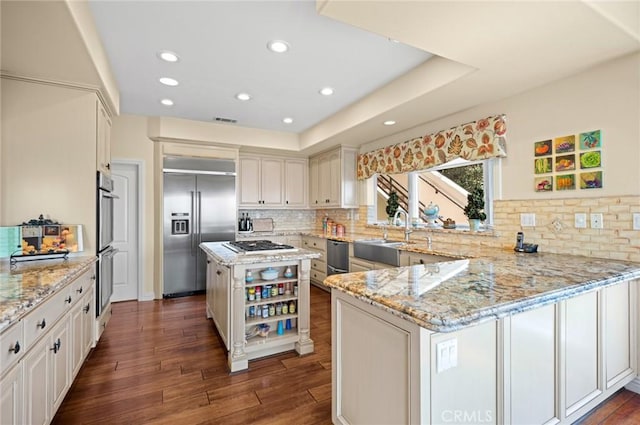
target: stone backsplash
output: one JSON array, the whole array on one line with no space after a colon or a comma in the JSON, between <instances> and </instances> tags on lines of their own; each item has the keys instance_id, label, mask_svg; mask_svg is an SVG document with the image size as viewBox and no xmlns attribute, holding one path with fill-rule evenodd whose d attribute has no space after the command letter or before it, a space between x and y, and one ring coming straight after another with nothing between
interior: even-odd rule
<instances>
[{"instance_id":1,"label":"stone backsplash","mask_svg":"<svg viewBox=\"0 0 640 425\"><path fill-rule=\"evenodd\" d=\"M640 262L640 231L632 228L632 213L640 213L640 196L615 196L614 197L588 198L510 200L494 201L494 231L476 233L454 230L417 230L411 233L411 240L423 241L430 235L434 246L454 241L456 244L488 246L510 250L514 247L517 232L524 232L526 242L538 244L541 252L578 255ZM327 216L336 222L344 225L347 235L356 234L360 237L382 238L383 230L381 226L367 225L367 206L356 209L298 210L243 210L239 212L249 212L252 218L273 218L275 231L321 231L323 217ZM604 229L574 228L574 213L602 213ZM521 227L520 222L520 213L535 213L536 227ZM388 227L388 236L393 239L404 239L403 227Z\"/></svg>"}]
</instances>

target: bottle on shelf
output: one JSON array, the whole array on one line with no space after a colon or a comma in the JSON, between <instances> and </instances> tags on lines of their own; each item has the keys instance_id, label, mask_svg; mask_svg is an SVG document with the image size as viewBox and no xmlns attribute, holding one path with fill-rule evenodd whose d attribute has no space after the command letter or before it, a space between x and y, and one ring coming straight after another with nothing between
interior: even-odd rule
<instances>
[{"instance_id":1,"label":"bottle on shelf","mask_svg":"<svg viewBox=\"0 0 640 425\"><path fill-rule=\"evenodd\" d=\"M282 320L279 320L277 323L277 333L278 335L282 335L284 334L284 330Z\"/></svg>"},{"instance_id":2,"label":"bottle on shelf","mask_svg":"<svg viewBox=\"0 0 640 425\"><path fill-rule=\"evenodd\" d=\"M296 304L294 300L291 300L288 307L289 313L290 314L295 314L296 308Z\"/></svg>"}]
</instances>

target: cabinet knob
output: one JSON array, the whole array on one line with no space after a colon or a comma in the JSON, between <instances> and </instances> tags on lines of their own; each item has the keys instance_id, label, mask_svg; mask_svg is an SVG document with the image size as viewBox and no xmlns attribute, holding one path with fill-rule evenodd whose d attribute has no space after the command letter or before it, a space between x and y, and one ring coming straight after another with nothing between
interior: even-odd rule
<instances>
[{"instance_id":1,"label":"cabinet knob","mask_svg":"<svg viewBox=\"0 0 640 425\"><path fill-rule=\"evenodd\" d=\"M94 273L91 277L91 280L96 280L96 276Z\"/></svg>"},{"instance_id":2,"label":"cabinet knob","mask_svg":"<svg viewBox=\"0 0 640 425\"><path fill-rule=\"evenodd\" d=\"M80 288L76 290L77 293L82 294L83 291L83 287L81 286Z\"/></svg>"},{"instance_id":3,"label":"cabinet knob","mask_svg":"<svg viewBox=\"0 0 640 425\"><path fill-rule=\"evenodd\" d=\"M38 327L42 329L44 329L46 326L46 322L44 318L43 318L41 322L37 324L37 328Z\"/></svg>"},{"instance_id":4,"label":"cabinet knob","mask_svg":"<svg viewBox=\"0 0 640 425\"><path fill-rule=\"evenodd\" d=\"M219 270L217 270L216 273L217 275L221 275L223 273Z\"/></svg>"},{"instance_id":5,"label":"cabinet knob","mask_svg":"<svg viewBox=\"0 0 640 425\"><path fill-rule=\"evenodd\" d=\"M107 163L106 166L107 169L110 170L110 163Z\"/></svg>"},{"instance_id":6,"label":"cabinet knob","mask_svg":"<svg viewBox=\"0 0 640 425\"><path fill-rule=\"evenodd\" d=\"M69 297L65 299L65 302L70 304L72 301L72 299L70 295Z\"/></svg>"},{"instance_id":7,"label":"cabinet knob","mask_svg":"<svg viewBox=\"0 0 640 425\"><path fill-rule=\"evenodd\" d=\"M88 304L83 308L83 310L85 314L89 312L90 308L90 303L86 303Z\"/></svg>"},{"instance_id":8,"label":"cabinet knob","mask_svg":"<svg viewBox=\"0 0 640 425\"><path fill-rule=\"evenodd\" d=\"M19 342L20 341L16 341L16 342L13 347L12 346L9 350L9 352L14 352L12 353L17 354L19 353L21 348Z\"/></svg>"},{"instance_id":9,"label":"cabinet knob","mask_svg":"<svg viewBox=\"0 0 640 425\"><path fill-rule=\"evenodd\" d=\"M420 264L424 264L424 260L422 259L419 260Z\"/></svg>"}]
</instances>

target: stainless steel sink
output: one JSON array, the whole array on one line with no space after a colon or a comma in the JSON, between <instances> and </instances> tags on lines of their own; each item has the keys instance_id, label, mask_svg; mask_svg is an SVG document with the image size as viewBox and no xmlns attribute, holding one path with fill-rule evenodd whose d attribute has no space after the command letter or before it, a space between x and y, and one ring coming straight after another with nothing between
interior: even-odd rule
<instances>
[{"instance_id":1,"label":"stainless steel sink","mask_svg":"<svg viewBox=\"0 0 640 425\"><path fill-rule=\"evenodd\" d=\"M400 266L400 255L398 247L404 245L404 242L390 241L382 239L372 239L368 240L358 240L354 241L354 256L371 261L382 263L394 266Z\"/></svg>"}]
</instances>

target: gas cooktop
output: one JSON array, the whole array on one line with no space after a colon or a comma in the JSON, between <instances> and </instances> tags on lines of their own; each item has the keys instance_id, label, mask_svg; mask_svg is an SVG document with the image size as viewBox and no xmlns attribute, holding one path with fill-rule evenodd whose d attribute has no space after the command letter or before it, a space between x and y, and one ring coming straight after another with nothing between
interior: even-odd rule
<instances>
[{"instance_id":1,"label":"gas cooktop","mask_svg":"<svg viewBox=\"0 0 640 425\"><path fill-rule=\"evenodd\" d=\"M271 252L276 253L280 253L297 251L297 248L290 245L275 243L268 240L254 240L252 241L235 241L224 243L225 246L229 249L236 252L250 254L248 253L262 254Z\"/></svg>"}]
</instances>

